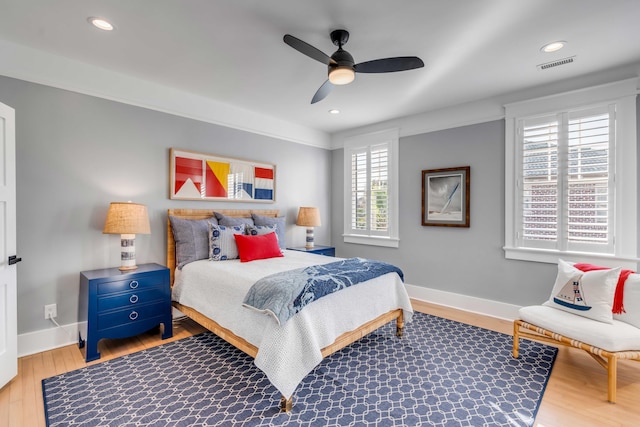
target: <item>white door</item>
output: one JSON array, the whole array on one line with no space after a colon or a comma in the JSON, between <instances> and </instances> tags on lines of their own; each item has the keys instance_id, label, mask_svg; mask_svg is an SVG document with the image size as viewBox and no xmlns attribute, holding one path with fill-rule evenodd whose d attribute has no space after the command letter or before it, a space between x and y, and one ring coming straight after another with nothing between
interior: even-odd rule
<instances>
[{"instance_id":1,"label":"white door","mask_svg":"<svg viewBox=\"0 0 640 427\"><path fill-rule=\"evenodd\" d=\"M16 264L20 259L16 257L16 166L15 143L15 113L12 108L0 103L0 387L6 385L11 379L17 375L17 279Z\"/></svg>"}]
</instances>

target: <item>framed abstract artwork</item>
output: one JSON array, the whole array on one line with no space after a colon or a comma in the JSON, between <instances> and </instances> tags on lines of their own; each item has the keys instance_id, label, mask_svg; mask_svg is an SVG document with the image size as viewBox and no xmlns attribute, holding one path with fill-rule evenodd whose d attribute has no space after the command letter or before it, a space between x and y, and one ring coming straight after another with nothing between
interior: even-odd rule
<instances>
[{"instance_id":1,"label":"framed abstract artwork","mask_svg":"<svg viewBox=\"0 0 640 427\"><path fill-rule=\"evenodd\" d=\"M170 152L170 198L184 200L233 201L271 203L275 202L275 165L271 164L189 151L180 150L172 148Z\"/></svg>"},{"instance_id":2,"label":"framed abstract artwork","mask_svg":"<svg viewBox=\"0 0 640 427\"><path fill-rule=\"evenodd\" d=\"M470 197L470 166L428 170L422 170L422 226L470 227L470 211L469 207Z\"/></svg>"}]
</instances>

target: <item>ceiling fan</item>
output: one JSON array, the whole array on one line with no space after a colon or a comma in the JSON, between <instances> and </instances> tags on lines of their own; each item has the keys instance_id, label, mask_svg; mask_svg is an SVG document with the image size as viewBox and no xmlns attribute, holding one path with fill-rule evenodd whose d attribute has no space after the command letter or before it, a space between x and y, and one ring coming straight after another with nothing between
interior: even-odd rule
<instances>
[{"instance_id":1,"label":"ceiling fan","mask_svg":"<svg viewBox=\"0 0 640 427\"><path fill-rule=\"evenodd\" d=\"M363 62L355 64L352 55L343 49L349 38L349 31L339 29L331 32L330 37L334 45L338 46L338 50L329 56L318 49L291 35L286 34L283 39L286 44L311 58L328 65L328 78L317 91L311 100L311 104L321 101L329 94L335 85L344 85L352 82L355 78L355 73L385 73L409 70L424 67L424 62L419 58L414 56L385 58Z\"/></svg>"}]
</instances>

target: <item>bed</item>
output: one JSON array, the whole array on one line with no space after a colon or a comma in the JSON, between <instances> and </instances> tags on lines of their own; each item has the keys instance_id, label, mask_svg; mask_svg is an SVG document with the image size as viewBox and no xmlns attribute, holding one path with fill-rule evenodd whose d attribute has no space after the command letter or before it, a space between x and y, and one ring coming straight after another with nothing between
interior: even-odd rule
<instances>
[{"instance_id":1,"label":"bed","mask_svg":"<svg viewBox=\"0 0 640 427\"><path fill-rule=\"evenodd\" d=\"M397 274L390 273L344 289L313 302L282 325L267 315L242 306L242 299L253 282L264 275L308 265L320 265L335 261L335 258L287 250L283 250L284 257L242 263L238 260L215 261L198 260L176 268L176 245L170 219L203 220L214 216L214 210L193 209L168 209L167 264L171 273L173 304L175 308L253 358L255 365L265 373L271 382L281 392L280 409L287 412L292 409L294 388L322 359L352 343L389 322L396 321L396 336L401 337L405 320L409 321L413 312L403 284ZM215 210L219 214L232 218L251 218L253 214L265 218L278 218L278 210ZM228 282L224 287L221 282Z\"/></svg>"}]
</instances>

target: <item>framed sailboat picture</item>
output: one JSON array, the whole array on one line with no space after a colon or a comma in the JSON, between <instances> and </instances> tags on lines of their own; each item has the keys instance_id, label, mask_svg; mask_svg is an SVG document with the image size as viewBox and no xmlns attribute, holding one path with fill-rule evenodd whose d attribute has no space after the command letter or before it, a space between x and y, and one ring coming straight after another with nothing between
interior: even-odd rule
<instances>
[{"instance_id":1,"label":"framed sailboat picture","mask_svg":"<svg viewBox=\"0 0 640 427\"><path fill-rule=\"evenodd\" d=\"M422 226L470 227L470 166L427 170L422 170Z\"/></svg>"}]
</instances>

